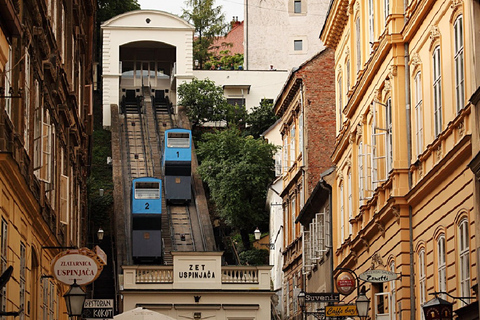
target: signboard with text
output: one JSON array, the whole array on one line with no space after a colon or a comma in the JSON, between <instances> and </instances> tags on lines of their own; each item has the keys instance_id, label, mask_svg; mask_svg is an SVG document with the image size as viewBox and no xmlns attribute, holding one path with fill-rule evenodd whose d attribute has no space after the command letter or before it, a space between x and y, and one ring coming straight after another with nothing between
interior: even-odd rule
<instances>
[{"instance_id":1,"label":"signboard with text","mask_svg":"<svg viewBox=\"0 0 480 320\"><path fill-rule=\"evenodd\" d=\"M84 303L84 308L82 316L86 319L113 319L114 315L114 304L113 299L86 299Z\"/></svg>"},{"instance_id":2,"label":"signboard with text","mask_svg":"<svg viewBox=\"0 0 480 320\"><path fill-rule=\"evenodd\" d=\"M57 255L52 261L52 272L54 277L59 281L67 285L72 285L75 280L78 285L86 285L92 283L100 274L105 264L102 257L101 259L94 251L87 248L79 248L81 249L66 250Z\"/></svg>"},{"instance_id":3,"label":"signboard with text","mask_svg":"<svg viewBox=\"0 0 480 320\"><path fill-rule=\"evenodd\" d=\"M385 270L369 270L359 275L359 278L367 282L376 283L382 283L390 281L395 280L399 277L397 274L393 272Z\"/></svg>"},{"instance_id":4,"label":"signboard with text","mask_svg":"<svg viewBox=\"0 0 480 320\"><path fill-rule=\"evenodd\" d=\"M354 305L336 305L334 306L326 306L325 309L325 313L326 317L341 317L352 316L356 316L358 315L356 306Z\"/></svg>"},{"instance_id":5,"label":"signboard with text","mask_svg":"<svg viewBox=\"0 0 480 320\"><path fill-rule=\"evenodd\" d=\"M305 302L307 303L320 302L338 302L340 301L340 297L338 293L305 293Z\"/></svg>"}]
</instances>

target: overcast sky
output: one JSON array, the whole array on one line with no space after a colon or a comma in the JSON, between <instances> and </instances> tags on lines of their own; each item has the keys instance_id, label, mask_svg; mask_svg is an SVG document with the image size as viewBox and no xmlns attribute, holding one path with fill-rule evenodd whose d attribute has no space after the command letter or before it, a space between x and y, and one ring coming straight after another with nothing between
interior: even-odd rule
<instances>
[{"instance_id":1,"label":"overcast sky","mask_svg":"<svg viewBox=\"0 0 480 320\"><path fill-rule=\"evenodd\" d=\"M137 0L142 9L153 9L165 11L171 13L178 15L181 15L182 9L186 7L184 0ZM225 14L226 23L227 22L231 21L233 16L238 16L238 20L241 21L243 20L244 12L244 5L243 7L244 0L216 0L215 4L218 6L222 6L223 11Z\"/></svg>"}]
</instances>

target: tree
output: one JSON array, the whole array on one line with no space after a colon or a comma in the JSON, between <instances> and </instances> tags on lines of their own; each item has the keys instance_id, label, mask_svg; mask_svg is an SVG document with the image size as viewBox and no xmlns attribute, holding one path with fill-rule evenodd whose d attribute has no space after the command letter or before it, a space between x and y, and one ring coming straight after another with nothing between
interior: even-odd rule
<instances>
[{"instance_id":1,"label":"tree","mask_svg":"<svg viewBox=\"0 0 480 320\"><path fill-rule=\"evenodd\" d=\"M220 217L224 220L226 224L238 230L241 236L243 245L246 250L250 249L249 235L255 227L268 219L268 213L265 209L267 187L274 177L274 165L273 156L278 148L262 139L255 139L251 136L243 137L240 131L235 126L213 133L204 133L202 141L198 142L197 154L201 163L197 170L210 189L211 196L215 203Z\"/></svg>"},{"instance_id":2,"label":"tree","mask_svg":"<svg viewBox=\"0 0 480 320\"><path fill-rule=\"evenodd\" d=\"M186 107L186 111L193 128L210 121L219 121L224 119L224 114L227 107L227 102L224 96L223 88L215 85L215 82L208 79L200 80L194 78L190 83L184 83L179 86L178 93L180 99L179 104Z\"/></svg>"},{"instance_id":3,"label":"tree","mask_svg":"<svg viewBox=\"0 0 480 320\"><path fill-rule=\"evenodd\" d=\"M253 108L246 118L248 126L246 130L246 135L251 135L257 138L264 132L272 125L276 122L278 118L275 114L273 110L273 100L267 99L262 99L259 106Z\"/></svg>"},{"instance_id":4,"label":"tree","mask_svg":"<svg viewBox=\"0 0 480 320\"><path fill-rule=\"evenodd\" d=\"M208 79L202 80L194 79L188 83L184 83L179 86L178 93L180 99L179 104L185 107L188 117L194 128L207 122L223 121L228 125L241 126L245 121L247 117L247 113L244 105L233 105L229 104L224 96L224 91L222 87L216 85L215 82Z\"/></svg>"},{"instance_id":5,"label":"tree","mask_svg":"<svg viewBox=\"0 0 480 320\"><path fill-rule=\"evenodd\" d=\"M137 0L97 0L98 7L97 14L97 22L99 22L99 26L103 21L104 22L114 17L123 13L140 9L140 6Z\"/></svg>"},{"instance_id":6,"label":"tree","mask_svg":"<svg viewBox=\"0 0 480 320\"><path fill-rule=\"evenodd\" d=\"M191 10L183 9L182 19L183 18L193 24L195 28L195 36L193 44L193 56L194 60L198 61L200 69L203 69L204 63L208 60L212 53L209 51L215 39L222 35L224 35L229 25L225 23L225 16L222 12L222 7L220 6L214 7L214 0L186 0L187 7Z\"/></svg>"}]
</instances>

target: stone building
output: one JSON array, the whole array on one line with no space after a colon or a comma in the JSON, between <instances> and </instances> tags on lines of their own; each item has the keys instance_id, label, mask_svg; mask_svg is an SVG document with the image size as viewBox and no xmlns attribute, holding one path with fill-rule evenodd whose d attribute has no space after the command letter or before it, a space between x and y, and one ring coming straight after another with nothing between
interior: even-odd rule
<instances>
[{"instance_id":1,"label":"stone building","mask_svg":"<svg viewBox=\"0 0 480 320\"><path fill-rule=\"evenodd\" d=\"M1 272L13 266L13 274L1 294L0 309L11 313L21 310L19 319L67 319L65 303L62 296L68 288L53 279L50 268L51 259L61 251L52 247L79 247L84 244L87 228L87 188L86 181L90 159L92 124L92 87L94 18L96 10L96 0L50 1L22 1L0 0L0 158Z\"/></svg>"},{"instance_id":2,"label":"stone building","mask_svg":"<svg viewBox=\"0 0 480 320\"><path fill-rule=\"evenodd\" d=\"M399 276L392 281L364 283L370 303L370 317L377 319L423 319L423 306L437 295L453 304L453 309L463 319L478 319L477 286L476 242L472 173L467 166L472 157L472 132L477 124L473 121L472 106L468 101L478 87L473 67L475 61L473 7L475 1L426 1L408 0L361 1L333 0L320 38L326 46L335 50L335 71L337 115L336 142L333 160L337 168L333 191L333 245L335 266L352 270L358 275L372 269L390 272ZM354 302L356 297L352 294L344 298L346 303Z\"/></svg>"},{"instance_id":3,"label":"stone building","mask_svg":"<svg viewBox=\"0 0 480 320\"><path fill-rule=\"evenodd\" d=\"M246 70L267 70L271 69L282 70L289 70L300 65L314 56L324 48L323 44L319 40L319 30L323 24L326 16L329 2L328 0L275 0L271 1L255 0L245 0L245 18L244 23L245 37L245 60L244 65Z\"/></svg>"},{"instance_id":4,"label":"stone building","mask_svg":"<svg viewBox=\"0 0 480 320\"><path fill-rule=\"evenodd\" d=\"M330 156L332 152L335 130L334 89L333 66L334 58L332 50L327 49L320 52L291 73L274 106L275 113L281 117L280 132L282 138L281 173L283 184L280 194L283 207L283 233L284 237L283 260L283 313L287 319L292 319L300 314L300 310L297 300L297 294L305 285L303 265L302 261L303 239L302 229L297 221L298 216L304 205L320 179L320 174L331 166Z\"/></svg>"}]
</instances>

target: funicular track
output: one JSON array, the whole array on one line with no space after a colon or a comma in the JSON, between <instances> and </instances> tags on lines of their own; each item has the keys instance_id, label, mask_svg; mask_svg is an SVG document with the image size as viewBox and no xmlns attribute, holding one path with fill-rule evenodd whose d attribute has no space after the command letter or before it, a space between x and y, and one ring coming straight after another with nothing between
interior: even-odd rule
<instances>
[{"instance_id":1,"label":"funicular track","mask_svg":"<svg viewBox=\"0 0 480 320\"><path fill-rule=\"evenodd\" d=\"M122 106L123 116L121 135L121 144L123 159L126 163L123 171L125 203L129 203L131 195L131 183L134 178L148 177L162 178L161 162L165 130L176 127L176 116L172 112L172 108L168 99L159 102L149 95L151 88L145 87L142 91L143 95L137 99L137 105L128 107ZM187 204L166 204L164 190L162 190L162 234L164 250L164 259L163 263L169 265L173 263L171 251L205 251L209 250L200 217L195 204L195 192L192 192L192 201ZM125 226L127 231L131 226ZM127 239L131 238L127 232Z\"/></svg>"}]
</instances>

